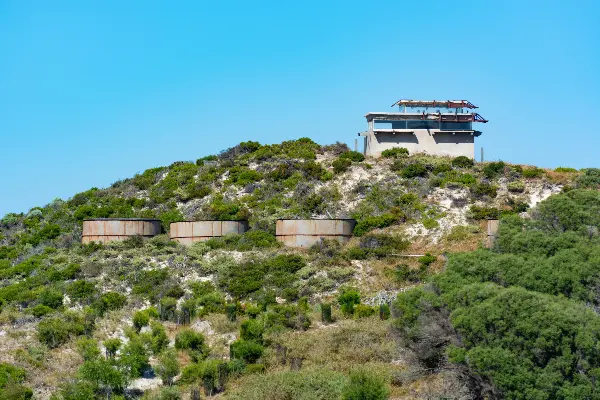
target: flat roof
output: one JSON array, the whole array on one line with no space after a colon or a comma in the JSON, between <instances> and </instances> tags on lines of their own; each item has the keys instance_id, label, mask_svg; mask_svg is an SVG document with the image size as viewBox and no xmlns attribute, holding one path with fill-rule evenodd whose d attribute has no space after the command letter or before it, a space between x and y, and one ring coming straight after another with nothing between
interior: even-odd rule
<instances>
[{"instance_id":1,"label":"flat roof","mask_svg":"<svg viewBox=\"0 0 600 400\"><path fill-rule=\"evenodd\" d=\"M386 112L370 112L364 115L367 121L378 120L426 120L448 122L481 122L485 123L489 121L485 119L477 113L420 113Z\"/></svg>"},{"instance_id":2,"label":"flat roof","mask_svg":"<svg viewBox=\"0 0 600 400\"><path fill-rule=\"evenodd\" d=\"M479 108L467 100L417 100L401 99L392 105L392 107L397 106L395 105L410 107L430 107L453 108L467 108L474 109Z\"/></svg>"}]
</instances>

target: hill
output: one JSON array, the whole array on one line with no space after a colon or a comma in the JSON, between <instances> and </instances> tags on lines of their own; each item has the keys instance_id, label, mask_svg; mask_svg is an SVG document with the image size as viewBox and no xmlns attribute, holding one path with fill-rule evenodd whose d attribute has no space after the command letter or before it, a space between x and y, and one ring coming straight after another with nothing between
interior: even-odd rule
<instances>
[{"instance_id":1,"label":"hill","mask_svg":"<svg viewBox=\"0 0 600 400\"><path fill-rule=\"evenodd\" d=\"M360 391L371 391L376 398L591 398L597 395L594 381L598 370L596 296L598 269L598 170L546 169L495 162L473 164L471 160L387 152L382 159L368 159L340 144L321 146L306 138L274 145L246 142L213 156L152 169L103 189L94 188L22 214L8 214L0 221L0 363L0 398L57 398L61 399L139 397L162 399L205 397L265 399L363 398ZM308 250L284 248L273 237L276 218L329 218L357 218L353 239L345 245L326 241ZM159 217L165 234L148 240L137 238L104 246L80 244L82 220L86 218ZM168 240L169 223L189 219L249 220L251 231L185 247ZM483 249L486 218L503 218L495 248Z\"/></svg>"}]
</instances>

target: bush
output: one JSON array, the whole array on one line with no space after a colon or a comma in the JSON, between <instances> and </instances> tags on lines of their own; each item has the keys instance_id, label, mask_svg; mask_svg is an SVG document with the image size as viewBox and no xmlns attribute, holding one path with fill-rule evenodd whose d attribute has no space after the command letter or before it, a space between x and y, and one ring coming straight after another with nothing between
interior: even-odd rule
<instances>
[{"instance_id":1,"label":"bush","mask_svg":"<svg viewBox=\"0 0 600 400\"><path fill-rule=\"evenodd\" d=\"M200 333L192 330L187 329L181 331L176 335L175 342L175 348L179 350L188 350L191 356L196 362L204 358L208 355L209 349L204 336Z\"/></svg>"},{"instance_id":2,"label":"bush","mask_svg":"<svg viewBox=\"0 0 600 400\"><path fill-rule=\"evenodd\" d=\"M418 177L423 177L427 176L428 172L426 168L422 164L416 163L406 166L401 172L401 176L407 179Z\"/></svg>"},{"instance_id":3,"label":"bush","mask_svg":"<svg viewBox=\"0 0 600 400\"><path fill-rule=\"evenodd\" d=\"M383 214L378 216L368 216L362 219L358 222L354 228L353 233L354 235L359 237L372 230L378 228L384 228L390 226L394 224L398 221L398 217L394 215L390 214Z\"/></svg>"},{"instance_id":4,"label":"bush","mask_svg":"<svg viewBox=\"0 0 600 400\"><path fill-rule=\"evenodd\" d=\"M487 207L481 206L483 207L473 205L470 208L468 213L469 217L476 220L495 219L499 219L501 214L500 210L496 208L491 207Z\"/></svg>"},{"instance_id":5,"label":"bush","mask_svg":"<svg viewBox=\"0 0 600 400\"><path fill-rule=\"evenodd\" d=\"M474 197L479 198L486 196L488 196L491 198L495 198L497 195L497 187L493 185L486 183L477 183L471 187L471 192Z\"/></svg>"},{"instance_id":6,"label":"bush","mask_svg":"<svg viewBox=\"0 0 600 400\"><path fill-rule=\"evenodd\" d=\"M255 363L262 355L264 351L264 347L260 344L255 342L239 339L232 343L230 347L231 359L240 359L248 363Z\"/></svg>"},{"instance_id":7,"label":"bush","mask_svg":"<svg viewBox=\"0 0 600 400\"><path fill-rule=\"evenodd\" d=\"M148 313L145 311L138 311L134 313L133 318L133 325L136 331L138 332L142 329L141 328L148 325L150 320Z\"/></svg>"},{"instance_id":8,"label":"bush","mask_svg":"<svg viewBox=\"0 0 600 400\"><path fill-rule=\"evenodd\" d=\"M72 318L65 318L53 317L41 321L37 327L37 332L38 340L50 348L55 348L60 346L68 341L72 337L80 335L85 332L85 326L82 319L78 317Z\"/></svg>"},{"instance_id":9,"label":"bush","mask_svg":"<svg viewBox=\"0 0 600 400\"><path fill-rule=\"evenodd\" d=\"M111 339L107 339L107 340L103 342L106 352L106 356L109 358L114 358L122 344L120 339L118 338L113 338Z\"/></svg>"},{"instance_id":10,"label":"bush","mask_svg":"<svg viewBox=\"0 0 600 400\"><path fill-rule=\"evenodd\" d=\"M390 149L387 149L381 152L381 156L384 158L395 158L409 155L409 153L408 149L404 148L394 148Z\"/></svg>"},{"instance_id":11,"label":"bush","mask_svg":"<svg viewBox=\"0 0 600 400\"><path fill-rule=\"evenodd\" d=\"M510 192L515 193L520 193L524 192L525 188L525 186L523 182L519 181L513 181L515 182L510 182L507 186L507 188Z\"/></svg>"},{"instance_id":12,"label":"bush","mask_svg":"<svg viewBox=\"0 0 600 400\"><path fill-rule=\"evenodd\" d=\"M92 306L100 315L104 315L108 311L112 311L121 309L127 302L127 298L125 295L115 292L106 292L99 297L92 305Z\"/></svg>"},{"instance_id":13,"label":"bush","mask_svg":"<svg viewBox=\"0 0 600 400\"><path fill-rule=\"evenodd\" d=\"M94 282L90 282L85 280L77 280L71 284L67 287L66 291L70 298L75 301L85 301L85 303L90 303L97 292L96 285Z\"/></svg>"},{"instance_id":14,"label":"bush","mask_svg":"<svg viewBox=\"0 0 600 400\"><path fill-rule=\"evenodd\" d=\"M386 400L389 396L389 388L385 381L372 373L362 370L351 372L349 383L342 394L342 400Z\"/></svg>"},{"instance_id":15,"label":"bush","mask_svg":"<svg viewBox=\"0 0 600 400\"><path fill-rule=\"evenodd\" d=\"M583 169L583 175L579 175L575 180L575 184L577 188L588 188L595 189L600 188L600 169L594 168Z\"/></svg>"},{"instance_id":16,"label":"bush","mask_svg":"<svg viewBox=\"0 0 600 400\"><path fill-rule=\"evenodd\" d=\"M562 173L577 173L578 171L577 169L568 167L558 167L554 169L555 172Z\"/></svg>"},{"instance_id":17,"label":"bush","mask_svg":"<svg viewBox=\"0 0 600 400\"><path fill-rule=\"evenodd\" d=\"M384 303L379 305L379 316L381 320L388 320L391 314L391 311L389 306L387 306L389 305Z\"/></svg>"},{"instance_id":18,"label":"bush","mask_svg":"<svg viewBox=\"0 0 600 400\"><path fill-rule=\"evenodd\" d=\"M395 278L400 284L407 283L416 283L420 282L425 278L426 274L426 269L422 267L418 269L413 269L405 264L401 264L395 267L394 274Z\"/></svg>"},{"instance_id":19,"label":"bush","mask_svg":"<svg viewBox=\"0 0 600 400\"><path fill-rule=\"evenodd\" d=\"M362 318L369 317L376 314L376 309L368 305L358 304L354 307L354 314L355 318Z\"/></svg>"},{"instance_id":20,"label":"bush","mask_svg":"<svg viewBox=\"0 0 600 400\"><path fill-rule=\"evenodd\" d=\"M322 303L321 306L321 319L324 324L328 324L333 322L331 304L329 303Z\"/></svg>"},{"instance_id":21,"label":"bush","mask_svg":"<svg viewBox=\"0 0 600 400\"><path fill-rule=\"evenodd\" d=\"M120 362L123 366L127 368L131 377L134 378L140 377L144 371L150 368L149 361L149 355L145 345L139 336L136 335L130 339L128 343L124 346L121 353Z\"/></svg>"},{"instance_id":22,"label":"bush","mask_svg":"<svg viewBox=\"0 0 600 400\"><path fill-rule=\"evenodd\" d=\"M338 158L332 162L332 166L334 170L334 173L339 174L343 173L349 169L352 163L352 161L346 158Z\"/></svg>"},{"instance_id":23,"label":"bush","mask_svg":"<svg viewBox=\"0 0 600 400\"><path fill-rule=\"evenodd\" d=\"M340 304L342 313L343 313L347 316L354 314L354 309L356 305L360 304L361 299L360 294L356 289L348 288L344 288L339 292L341 292L338 298L338 303Z\"/></svg>"},{"instance_id":24,"label":"bush","mask_svg":"<svg viewBox=\"0 0 600 400\"><path fill-rule=\"evenodd\" d=\"M30 309L30 311L34 316L38 318L51 313L55 311L54 309L44 305L40 304L37 305Z\"/></svg>"},{"instance_id":25,"label":"bush","mask_svg":"<svg viewBox=\"0 0 600 400\"><path fill-rule=\"evenodd\" d=\"M385 234L369 234L362 237L360 241L360 246L366 253L367 257L385 258L393 254L407 249L410 244L411 243L400 236Z\"/></svg>"},{"instance_id":26,"label":"bush","mask_svg":"<svg viewBox=\"0 0 600 400\"><path fill-rule=\"evenodd\" d=\"M452 161L452 166L460 168L468 168L473 166L475 161L471 158L464 156L457 156L459 157L455 157Z\"/></svg>"},{"instance_id":27,"label":"bush","mask_svg":"<svg viewBox=\"0 0 600 400\"><path fill-rule=\"evenodd\" d=\"M156 374L161 378L163 385L172 385L174 376L175 377L179 374L180 370L179 364L177 359L177 355L173 350L163 352L158 358L158 364L155 368Z\"/></svg>"},{"instance_id":28,"label":"bush","mask_svg":"<svg viewBox=\"0 0 600 400\"><path fill-rule=\"evenodd\" d=\"M432 255L429 253L425 253L425 255L418 258L418 263L419 261L420 265L426 268L430 265L437 260L437 257Z\"/></svg>"},{"instance_id":29,"label":"bush","mask_svg":"<svg viewBox=\"0 0 600 400\"><path fill-rule=\"evenodd\" d=\"M506 165L503 161L498 161L500 162L491 162L485 165L484 169L483 167L483 172L484 176L490 179L494 178L499 175L503 173Z\"/></svg>"},{"instance_id":30,"label":"bush","mask_svg":"<svg viewBox=\"0 0 600 400\"><path fill-rule=\"evenodd\" d=\"M48 289L43 291L40 295L39 300L42 305L55 309L62 307L63 303L63 294L53 289Z\"/></svg>"},{"instance_id":31,"label":"bush","mask_svg":"<svg viewBox=\"0 0 600 400\"><path fill-rule=\"evenodd\" d=\"M353 151L346 151L339 156L340 159L348 159L354 162L360 162L364 161L365 158L363 154L359 152Z\"/></svg>"},{"instance_id":32,"label":"bush","mask_svg":"<svg viewBox=\"0 0 600 400\"><path fill-rule=\"evenodd\" d=\"M534 167L532 168L524 169L521 175L525 178L539 178L545 175L545 171L540 168Z\"/></svg>"}]
</instances>

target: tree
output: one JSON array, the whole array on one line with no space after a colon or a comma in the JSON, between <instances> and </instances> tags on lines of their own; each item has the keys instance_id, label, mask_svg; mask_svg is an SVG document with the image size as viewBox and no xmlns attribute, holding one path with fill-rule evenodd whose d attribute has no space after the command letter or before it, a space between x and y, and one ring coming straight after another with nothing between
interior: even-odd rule
<instances>
[{"instance_id":1,"label":"tree","mask_svg":"<svg viewBox=\"0 0 600 400\"><path fill-rule=\"evenodd\" d=\"M362 370L351 372L350 381L343 393L342 398L344 400L386 400L389 396L389 389L384 380L374 375Z\"/></svg>"},{"instance_id":2,"label":"tree","mask_svg":"<svg viewBox=\"0 0 600 400\"><path fill-rule=\"evenodd\" d=\"M179 374L180 370L179 364L177 358L177 354L172 350L168 350L159 355L159 362L155 370L157 374L161 379L164 385L171 386L173 382L173 378Z\"/></svg>"}]
</instances>

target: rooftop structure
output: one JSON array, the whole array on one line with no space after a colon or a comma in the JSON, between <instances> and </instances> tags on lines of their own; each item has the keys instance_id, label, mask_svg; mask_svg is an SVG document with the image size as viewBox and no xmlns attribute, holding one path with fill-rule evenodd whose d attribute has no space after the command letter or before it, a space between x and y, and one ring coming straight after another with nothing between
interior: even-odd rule
<instances>
[{"instance_id":1,"label":"rooftop structure","mask_svg":"<svg viewBox=\"0 0 600 400\"><path fill-rule=\"evenodd\" d=\"M399 112L370 112L365 115L368 123L368 130L358 134L364 137L364 147L365 155L379 157L384 150L397 147L406 147L411 154L419 152L438 155L458 156L463 155L474 159L474 138L480 135L480 131L473 129L473 123L485 123L489 122L478 113L468 111L479 108L467 100L399 100L391 106L399 106Z\"/></svg>"}]
</instances>

